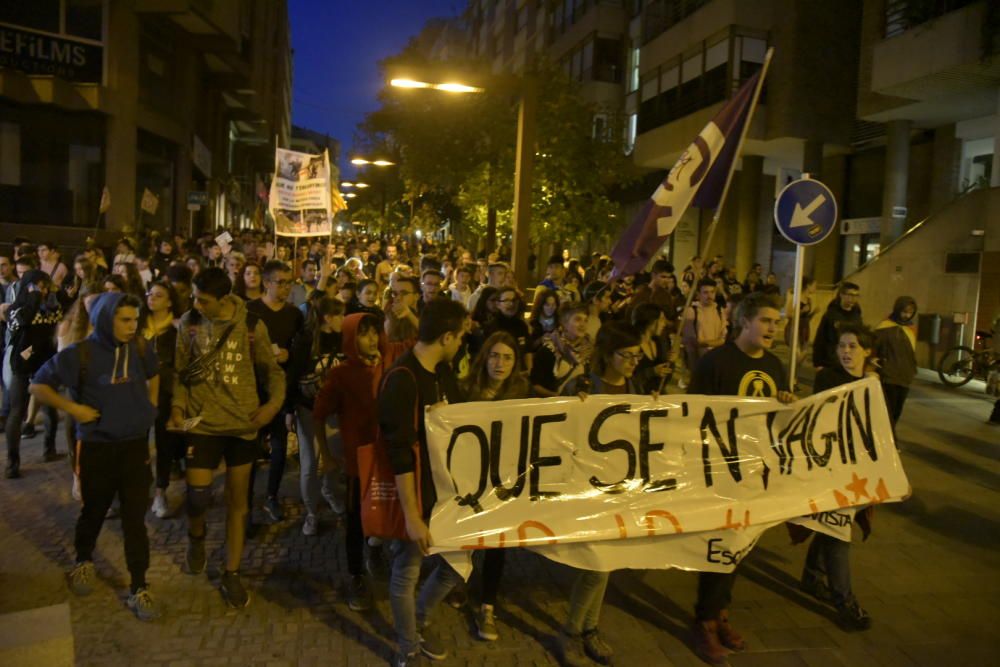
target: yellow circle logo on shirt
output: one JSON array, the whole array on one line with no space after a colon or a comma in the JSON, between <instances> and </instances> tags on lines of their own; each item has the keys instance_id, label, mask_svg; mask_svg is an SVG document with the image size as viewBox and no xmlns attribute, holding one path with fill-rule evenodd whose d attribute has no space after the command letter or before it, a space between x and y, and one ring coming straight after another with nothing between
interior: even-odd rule
<instances>
[{"instance_id":1,"label":"yellow circle logo on shirt","mask_svg":"<svg viewBox=\"0 0 1000 667\"><path fill-rule=\"evenodd\" d=\"M749 397L775 397L777 393L777 388L773 379L765 372L758 370L754 370L746 373L741 380L738 395Z\"/></svg>"}]
</instances>

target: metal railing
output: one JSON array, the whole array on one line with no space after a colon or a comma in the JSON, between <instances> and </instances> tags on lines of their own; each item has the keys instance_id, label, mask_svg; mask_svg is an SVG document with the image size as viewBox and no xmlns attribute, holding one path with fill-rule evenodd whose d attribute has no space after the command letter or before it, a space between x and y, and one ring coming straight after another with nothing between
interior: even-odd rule
<instances>
[{"instance_id":1,"label":"metal railing","mask_svg":"<svg viewBox=\"0 0 1000 667\"><path fill-rule=\"evenodd\" d=\"M884 37L889 38L897 36L917 26L956 10L978 2L980 0L887 0L885 5L884 22Z\"/></svg>"}]
</instances>

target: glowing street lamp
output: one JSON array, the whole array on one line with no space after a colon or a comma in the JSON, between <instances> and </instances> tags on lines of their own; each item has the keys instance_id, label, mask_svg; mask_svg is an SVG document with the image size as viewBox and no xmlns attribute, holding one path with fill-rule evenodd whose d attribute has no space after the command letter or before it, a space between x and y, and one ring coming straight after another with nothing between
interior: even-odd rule
<instances>
[{"instance_id":1,"label":"glowing street lamp","mask_svg":"<svg viewBox=\"0 0 1000 667\"><path fill-rule=\"evenodd\" d=\"M528 279L529 234L533 172L537 95L537 84L532 77L494 77L489 80L496 82L498 86L515 88L518 94L518 118L515 160L515 179L513 215L512 263L515 276L522 281ZM486 92L484 88L451 81L436 83L400 77L390 79L390 85L397 88L428 89L457 94Z\"/></svg>"},{"instance_id":2,"label":"glowing street lamp","mask_svg":"<svg viewBox=\"0 0 1000 667\"><path fill-rule=\"evenodd\" d=\"M370 160L360 157L356 157L351 160L351 164L358 165L372 165L381 167L392 166L396 163L383 159Z\"/></svg>"}]
</instances>

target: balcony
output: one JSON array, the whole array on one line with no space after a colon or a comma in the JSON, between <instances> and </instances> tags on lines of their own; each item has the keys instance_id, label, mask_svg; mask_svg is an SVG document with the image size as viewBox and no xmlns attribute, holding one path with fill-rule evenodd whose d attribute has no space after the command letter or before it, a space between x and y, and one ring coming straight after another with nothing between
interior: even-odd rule
<instances>
[{"instance_id":1,"label":"balcony","mask_svg":"<svg viewBox=\"0 0 1000 667\"><path fill-rule=\"evenodd\" d=\"M988 13L1000 10L989 8L986 0L971 3L960 0L937 0L922 2L891 2L887 8L885 32L887 37L873 45L871 88L873 92L920 102L932 102L960 107L989 105L982 108L956 108L956 113L964 115L974 113L991 114L995 110L996 98L995 88L1000 84L1000 58L984 59L985 52L993 46L984 42L988 38L982 26L987 25ZM937 13L948 9L954 9L945 13Z\"/></svg>"},{"instance_id":2,"label":"balcony","mask_svg":"<svg viewBox=\"0 0 1000 667\"><path fill-rule=\"evenodd\" d=\"M220 50L226 51L238 49L241 43L241 2L204 0L136 0L136 11L141 14L156 14L168 16L174 22L193 37L202 41L198 46L199 50L207 51ZM221 36L228 40L219 40Z\"/></svg>"}]
</instances>

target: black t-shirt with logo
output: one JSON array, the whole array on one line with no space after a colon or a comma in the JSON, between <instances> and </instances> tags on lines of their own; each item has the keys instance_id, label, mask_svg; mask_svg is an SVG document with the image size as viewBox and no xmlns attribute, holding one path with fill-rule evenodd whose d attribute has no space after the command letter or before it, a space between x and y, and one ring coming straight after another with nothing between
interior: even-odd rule
<instances>
[{"instance_id":1,"label":"black t-shirt with logo","mask_svg":"<svg viewBox=\"0 0 1000 667\"><path fill-rule=\"evenodd\" d=\"M776 397L778 391L788 391L787 379L782 363L775 355L765 350L762 357L755 358L744 353L734 342L729 342L708 352L698 361L688 388L689 394L724 395L754 397Z\"/></svg>"}]
</instances>

